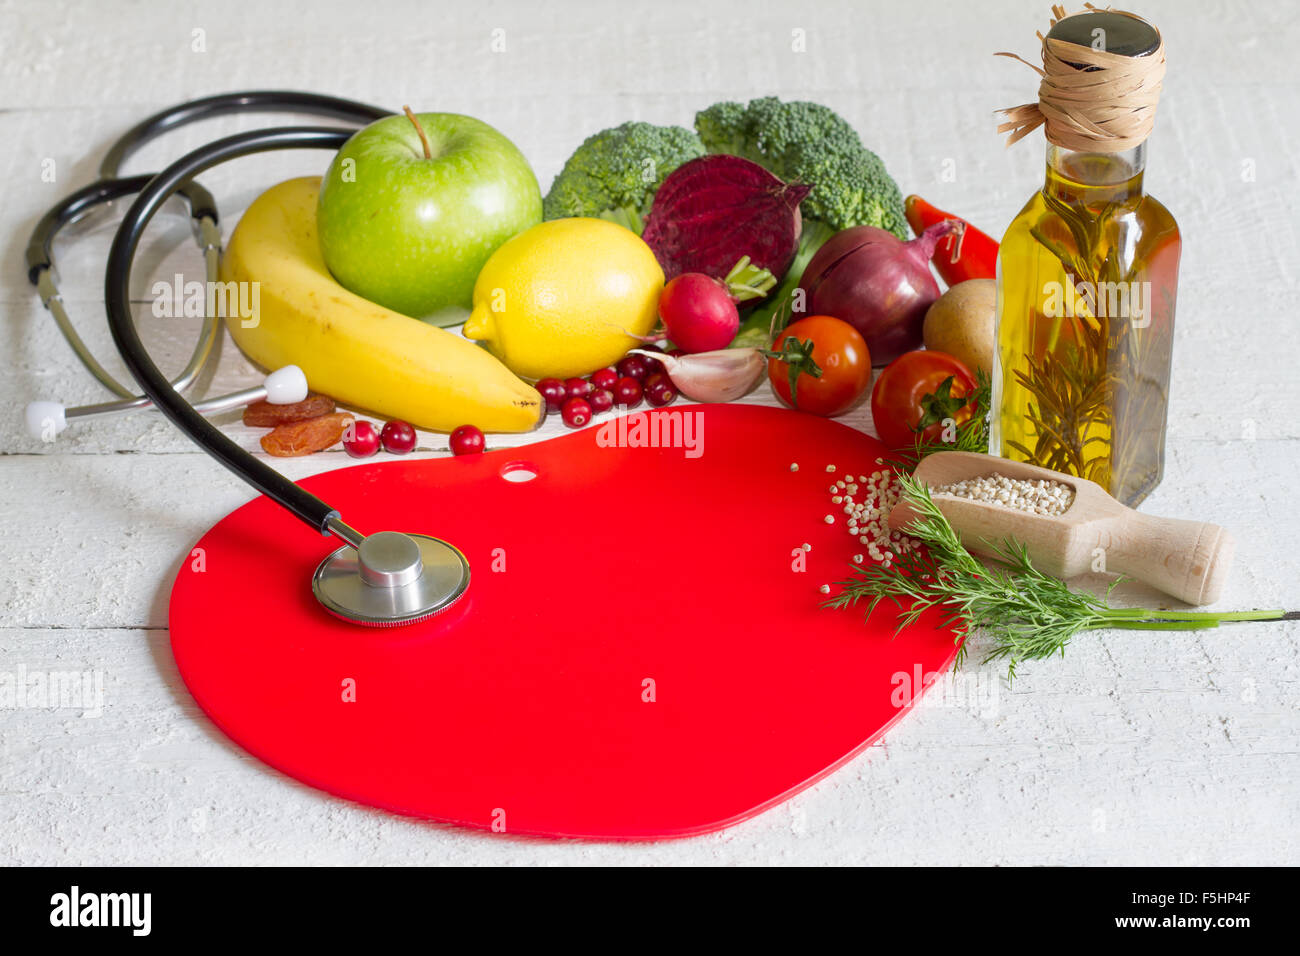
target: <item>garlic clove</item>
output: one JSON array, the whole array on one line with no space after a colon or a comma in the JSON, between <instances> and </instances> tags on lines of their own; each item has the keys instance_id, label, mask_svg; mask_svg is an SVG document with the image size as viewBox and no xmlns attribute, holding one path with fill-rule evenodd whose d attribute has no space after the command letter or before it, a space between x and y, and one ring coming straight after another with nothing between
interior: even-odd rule
<instances>
[{"instance_id":1,"label":"garlic clove","mask_svg":"<svg viewBox=\"0 0 1300 956\"><path fill-rule=\"evenodd\" d=\"M682 394L696 402L723 403L733 401L749 393L760 380L767 366L767 360L757 348L729 348L713 351L676 356L633 349L632 353L644 355L662 363L671 381Z\"/></svg>"}]
</instances>

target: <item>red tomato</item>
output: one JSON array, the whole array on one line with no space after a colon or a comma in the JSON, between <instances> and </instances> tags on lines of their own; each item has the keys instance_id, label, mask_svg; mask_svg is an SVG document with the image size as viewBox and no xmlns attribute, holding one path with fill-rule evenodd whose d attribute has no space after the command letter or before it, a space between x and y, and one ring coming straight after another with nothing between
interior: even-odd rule
<instances>
[{"instance_id":1,"label":"red tomato","mask_svg":"<svg viewBox=\"0 0 1300 956\"><path fill-rule=\"evenodd\" d=\"M773 391L785 405L804 411L829 417L841 414L855 404L870 384L872 365L866 342L854 327L834 317L822 315L812 315L790 324L773 343L772 350L790 356L790 360L769 357L768 372ZM790 375L793 368L799 370L792 399Z\"/></svg>"},{"instance_id":2,"label":"red tomato","mask_svg":"<svg viewBox=\"0 0 1300 956\"><path fill-rule=\"evenodd\" d=\"M961 361L945 353L929 350L916 350L902 355L884 369L877 380L871 398L873 420L881 441L894 450L912 449L919 439L926 442L942 441L946 419L957 426L969 421L974 411L967 399L976 389L976 379Z\"/></svg>"}]
</instances>

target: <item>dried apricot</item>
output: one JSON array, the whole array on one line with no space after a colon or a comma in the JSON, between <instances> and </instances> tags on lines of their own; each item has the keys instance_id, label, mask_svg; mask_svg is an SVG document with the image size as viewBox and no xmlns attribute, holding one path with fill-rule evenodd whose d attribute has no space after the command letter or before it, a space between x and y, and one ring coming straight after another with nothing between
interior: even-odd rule
<instances>
[{"instance_id":1,"label":"dried apricot","mask_svg":"<svg viewBox=\"0 0 1300 956\"><path fill-rule=\"evenodd\" d=\"M291 404L273 404L264 400L247 405L243 414L243 424L254 427L274 427L282 424L308 420L334 412L336 408L335 401L330 397L317 393L309 393L303 401Z\"/></svg>"},{"instance_id":2,"label":"dried apricot","mask_svg":"<svg viewBox=\"0 0 1300 956\"><path fill-rule=\"evenodd\" d=\"M305 420L278 425L261 439L262 448L270 455L278 457L292 457L308 455L328 448L341 441L346 430L355 420L350 413L332 413Z\"/></svg>"}]
</instances>

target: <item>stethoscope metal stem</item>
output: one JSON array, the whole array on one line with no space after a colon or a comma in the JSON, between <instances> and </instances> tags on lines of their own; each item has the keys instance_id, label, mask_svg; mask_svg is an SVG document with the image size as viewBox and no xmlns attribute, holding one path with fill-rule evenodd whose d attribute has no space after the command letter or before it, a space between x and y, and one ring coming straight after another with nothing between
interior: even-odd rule
<instances>
[{"instance_id":1,"label":"stethoscope metal stem","mask_svg":"<svg viewBox=\"0 0 1300 956\"><path fill-rule=\"evenodd\" d=\"M96 359L77 332L67 312L54 275L53 243L60 230L77 222L106 205L139 192L152 178L148 175L123 176L120 166L137 150L156 137L194 122L219 116L264 111L298 111L361 125L389 115L388 111L370 105L336 97L296 91L249 91L214 95L169 107L139 122L109 148L100 167L100 179L63 198L43 215L33 230L25 252L27 274L77 358L98 382L125 402L119 409L105 403L66 410L56 402L41 402L46 406L57 406L60 419L147 407L148 401L117 381ZM174 190L186 201L205 260L207 282L217 282L221 240L215 199L200 183L190 180ZM192 386L213 350L219 329L216 316L207 315L186 368L171 383L176 392L185 392Z\"/></svg>"},{"instance_id":2,"label":"stethoscope metal stem","mask_svg":"<svg viewBox=\"0 0 1300 956\"><path fill-rule=\"evenodd\" d=\"M346 544L359 549L365 537L359 532L343 521L338 512L333 512L326 520L325 524L327 532Z\"/></svg>"},{"instance_id":3,"label":"stethoscope metal stem","mask_svg":"<svg viewBox=\"0 0 1300 956\"><path fill-rule=\"evenodd\" d=\"M63 199L40 219L29 240L25 255L28 277L36 287L42 303L51 313L59 329L82 364L105 388L126 401L135 401L138 397L135 392L118 382L96 359L79 335L68 314L55 279L53 263L53 243L60 230L83 219L100 207L136 193L148 183L150 176L141 176L102 180L82 188ZM188 204L204 254L208 281L216 281L221 242L214 199L200 184L191 181L178 190ZM218 329L214 316L205 316L205 321L185 369L172 383L183 392L193 383L211 353Z\"/></svg>"},{"instance_id":4,"label":"stethoscope metal stem","mask_svg":"<svg viewBox=\"0 0 1300 956\"><path fill-rule=\"evenodd\" d=\"M67 312L51 272L47 269L41 272L37 281L37 290L43 304L53 317L58 327L77 357L94 378L106 388L128 402L136 399L134 392L121 385L97 360L80 337Z\"/></svg>"},{"instance_id":5,"label":"stethoscope metal stem","mask_svg":"<svg viewBox=\"0 0 1300 956\"><path fill-rule=\"evenodd\" d=\"M121 410L125 411L149 404L147 399L117 381L97 360L81 338L68 314L51 269L45 266L37 273L36 286L42 303L52 315L59 329L84 367L107 389L120 397ZM215 343L219 328L215 316L205 313L199 336L184 369L172 382L174 389L183 392L190 388L210 356ZM205 258L206 279L210 283L218 281L221 244L220 232L214 220L204 215L198 222L199 235ZM75 417L76 409L68 409L68 417ZM102 404L94 407L100 410L91 414L101 413L105 410Z\"/></svg>"},{"instance_id":6,"label":"stethoscope metal stem","mask_svg":"<svg viewBox=\"0 0 1300 956\"><path fill-rule=\"evenodd\" d=\"M268 390L265 383L226 394L190 403L196 412L206 416L213 415L239 408L268 399ZM69 419L102 415L121 414L153 407L153 403L148 397L142 396L132 401L109 402L66 409L65 417ZM303 398L307 394L304 387Z\"/></svg>"},{"instance_id":7,"label":"stethoscope metal stem","mask_svg":"<svg viewBox=\"0 0 1300 956\"><path fill-rule=\"evenodd\" d=\"M274 404L290 404L303 401L308 394L308 386L305 376L297 366L286 366L269 374L261 384L222 396L214 397L192 404L192 408L201 415L210 415L264 400ZM67 408L59 403L50 401L37 401L29 403L25 411L28 432L33 437L44 440L51 440L65 429L68 419L124 413L154 407L148 396L128 401L124 400Z\"/></svg>"},{"instance_id":8,"label":"stethoscope metal stem","mask_svg":"<svg viewBox=\"0 0 1300 956\"><path fill-rule=\"evenodd\" d=\"M37 288L43 302L80 361L101 384L121 398L116 401L67 408L64 414L67 419L80 417L127 412L151 406L150 400L121 384L100 365L78 334L66 311L50 270L44 268L38 277ZM170 383L177 392L185 392L192 386L211 355L219 331L218 318L209 312L205 312L198 339L185 367ZM205 216L197 223L205 260L206 279L209 284L218 281L221 246L220 232L214 220ZM224 410L225 406L213 407L212 411Z\"/></svg>"}]
</instances>

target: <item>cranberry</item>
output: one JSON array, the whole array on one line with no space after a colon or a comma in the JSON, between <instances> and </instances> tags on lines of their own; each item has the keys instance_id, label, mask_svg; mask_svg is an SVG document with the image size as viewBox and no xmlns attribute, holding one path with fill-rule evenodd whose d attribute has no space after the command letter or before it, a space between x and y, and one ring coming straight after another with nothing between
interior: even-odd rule
<instances>
[{"instance_id":1,"label":"cranberry","mask_svg":"<svg viewBox=\"0 0 1300 956\"><path fill-rule=\"evenodd\" d=\"M592 413L592 407L586 399L579 397L569 398L560 411L565 424L572 428L582 427L591 421Z\"/></svg>"},{"instance_id":2,"label":"cranberry","mask_svg":"<svg viewBox=\"0 0 1300 956\"><path fill-rule=\"evenodd\" d=\"M658 360L649 356L643 355L641 357L646 364L647 372L647 376L661 372L665 372L665 366ZM648 351L663 354L663 349L654 345L644 345L639 350L644 352Z\"/></svg>"},{"instance_id":3,"label":"cranberry","mask_svg":"<svg viewBox=\"0 0 1300 956\"><path fill-rule=\"evenodd\" d=\"M616 404L630 408L636 407L642 401L642 384L635 378L626 376L618 379L613 390L613 396Z\"/></svg>"},{"instance_id":4,"label":"cranberry","mask_svg":"<svg viewBox=\"0 0 1300 956\"><path fill-rule=\"evenodd\" d=\"M630 377L640 381L646 378L649 373L648 361L640 355L628 355L618 362L616 367L619 375L623 377Z\"/></svg>"},{"instance_id":5,"label":"cranberry","mask_svg":"<svg viewBox=\"0 0 1300 956\"><path fill-rule=\"evenodd\" d=\"M546 378L537 382L536 389L545 399L548 410L558 411L568 396L563 382L554 378Z\"/></svg>"},{"instance_id":6,"label":"cranberry","mask_svg":"<svg viewBox=\"0 0 1300 956\"><path fill-rule=\"evenodd\" d=\"M613 368L603 368L591 374L589 381L596 390L612 390L619 377L618 373Z\"/></svg>"},{"instance_id":7,"label":"cranberry","mask_svg":"<svg viewBox=\"0 0 1300 956\"><path fill-rule=\"evenodd\" d=\"M591 407L593 413L601 413L610 410L614 404L614 395L612 391L608 389L600 388L592 392L586 399Z\"/></svg>"},{"instance_id":8,"label":"cranberry","mask_svg":"<svg viewBox=\"0 0 1300 956\"><path fill-rule=\"evenodd\" d=\"M383 427L380 436L383 447L387 452L394 454L405 454L410 452L416 447L416 432L409 423L399 420L388 421Z\"/></svg>"},{"instance_id":9,"label":"cranberry","mask_svg":"<svg viewBox=\"0 0 1300 956\"><path fill-rule=\"evenodd\" d=\"M579 398L586 398L593 390L593 386L591 382L579 377L573 377L568 379L563 383L566 393L568 399Z\"/></svg>"},{"instance_id":10,"label":"cranberry","mask_svg":"<svg viewBox=\"0 0 1300 956\"><path fill-rule=\"evenodd\" d=\"M483 453L485 446L485 439L483 433L476 427L472 425L458 426L451 434L449 440L451 452L456 456L479 454Z\"/></svg>"},{"instance_id":11,"label":"cranberry","mask_svg":"<svg viewBox=\"0 0 1300 956\"><path fill-rule=\"evenodd\" d=\"M653 406L664 406L672 403L677 398L677 393L668 376L663 373L656 373L649 376L644 383L644 389L646 400Z\"/></svg>"},{"instance_id":12,"label":"cranberry","mask_svg":"<svg viewBox=\"0 0 1300 956\"><path fill-rule=\"evenodd\" d=\"M380 435L371 422L362 420L353 422L345 431L342 443L345 450L350 457L357 458L367 458L376 454L380 447Z\"/></svg>"}]
</instances>

